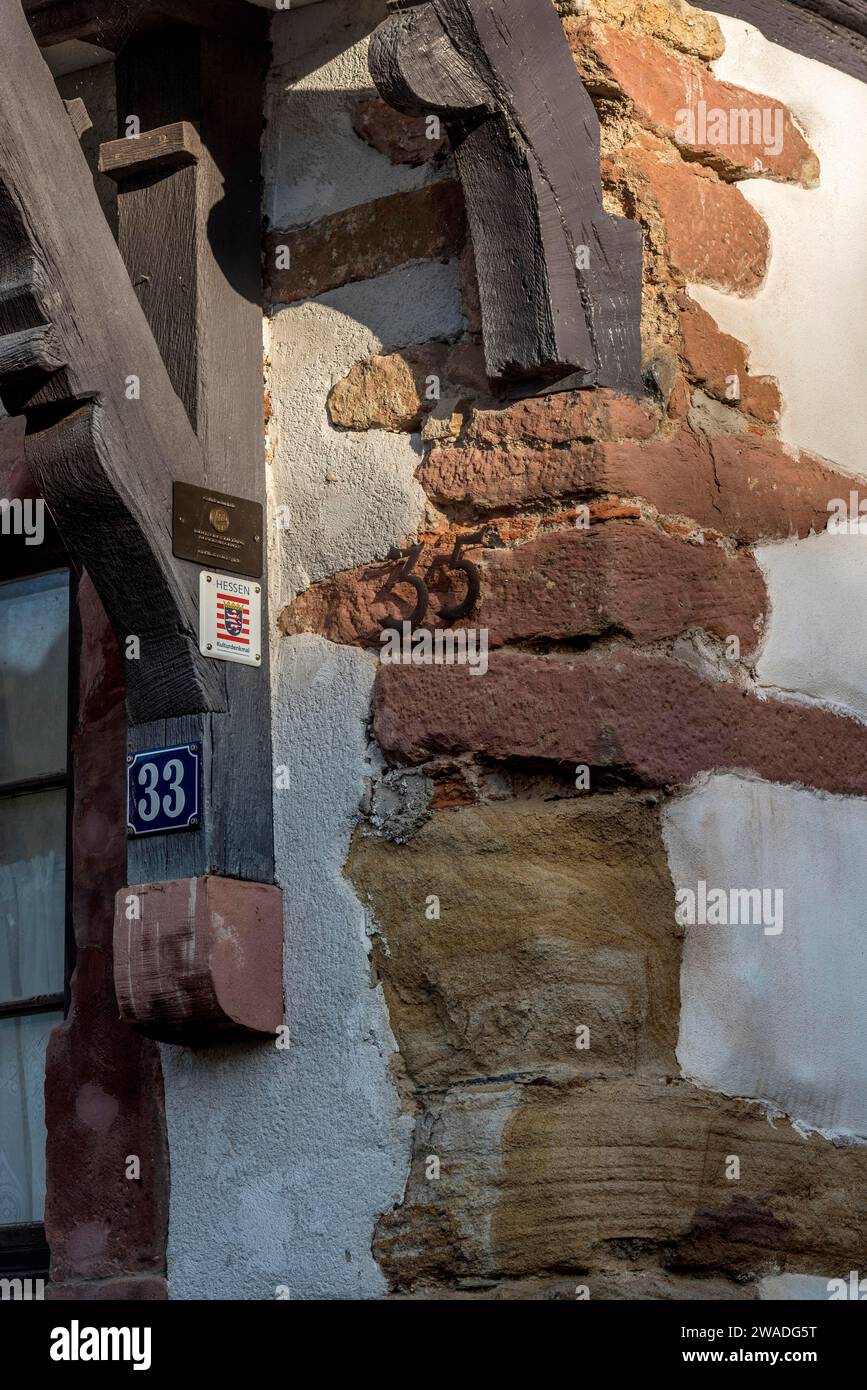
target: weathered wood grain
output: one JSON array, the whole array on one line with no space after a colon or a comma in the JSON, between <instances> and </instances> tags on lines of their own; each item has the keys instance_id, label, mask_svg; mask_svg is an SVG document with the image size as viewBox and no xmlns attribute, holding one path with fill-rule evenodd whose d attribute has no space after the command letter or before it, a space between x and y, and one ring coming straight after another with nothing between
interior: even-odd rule
<instances>
[{"instance_id":1,"label":"weathered wood grain","mask_svg":"<svg viewBox=\"0 0 867 1390\"><path fill-rule=\"evenodd\" d=\"M99 172L118 181L125 179L134 174L144 175L173 169L198 162L203 152L201 142L194 126L188 121L179 121L158 129L142 132L138 137L124 138L104 143L99 149Z\"/></svg>"},{"instance_id":2,"label":"weathered wood grain","mask_svg":"<svg viewBox=\"0 0 867 1390\"><path fill-rule=\"evenodd\" d=\"M437 114L445 120L464 190L480 288L487 371L491 379L556 379L578 373L580 382L638 390L640 369L641 232L636 224L603 211L599 165L599 125L593 105L579 79L557 15L548 0L435 0L397 8L373 35L370 51L370 69L384 99L409 114Z\"/></svg>"},{"instance_id":3,"label":"weathered wood grain","mask_svg":"<svg viewBox=\"0 0 867 1390\"><path fill-rule=\"evenodd\" d=\"M228 34L266 40L269 13L243 0L23 0L24 9L36 38L43 46L73 39L91 40L112 51L119 51L131 35L142 33L171 21L212 29Z\"/></svg>"},{"instance_id":4,"label":"weathered wood grain","mask_svg":"<svg viewBox=\"0 0 867 1390\"><path fill-rule=\"evenodd\" d=\"M118 182L118 230L121 252L172 381L205 450L210 487L265 503L260 256L259 153L267 49L206 30L172 26L132 39L119 56L117 66L119 126L134 112L146 133L179 125L200 134L196 163L175 169L133 170ZM215 874L270 882L273 878L272 792L267 627L267 581L263 579L263 662L260 670L227 665L228 714L156 721L133 729L130 740L133 751L196 739L202 743L206 795L202 828L193 835L143 837L130 843L129 872L132 883ZM197 566L176 561L196 574Z\"/></svg>"},{"instance_id":5,"label":"weathered wood grain","mask_svg":"<svg viewBox=\"0 0 867 1390\"><path fill-rule=\"evenodd\" d=\"M197 574L178 565L170 551L171 486L175 477L199 484L209 476L206 459L172 386L102 211L74 130L18 3L0 9L0 50L4 57L4 80L0 88L0 281L6 292L0 295L0 358L0 397L9 413L27 416L26 460L72 551L90 572L123 648L127 635L139 637L142 659L127 662L129 710L133 721L226 708L224 673L197 653Z\"/></svg>"},{"instance_id":6,"label":"weathered wood grain","mask_svg":"<svg viewBox=\"0 0 867 1390\"><path fill-rule=\"evenodd\" d=\"M64 104L76 135L80 140L87 131L92 129L93 123L90 117L83 99L79 97L64 100Z\"/></svg>"}]
</instances>

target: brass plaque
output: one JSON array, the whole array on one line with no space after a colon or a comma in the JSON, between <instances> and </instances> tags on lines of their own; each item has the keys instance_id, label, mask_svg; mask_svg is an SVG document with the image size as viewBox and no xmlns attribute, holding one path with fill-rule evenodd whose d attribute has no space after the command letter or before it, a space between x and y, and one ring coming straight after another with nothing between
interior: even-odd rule
<instances>
[{"instance_id":1,"label":"brass plaque","mask_svg":"<svg viewBox=\"0 0 867 1390\"><path fill-rule=\"evenodd\" d=\"M263 509L261 504L176 481L173 488L173 552L176 557L203 565L208 568L255 578L261 577L263 566Z\"/></svg>"}]
</instances>

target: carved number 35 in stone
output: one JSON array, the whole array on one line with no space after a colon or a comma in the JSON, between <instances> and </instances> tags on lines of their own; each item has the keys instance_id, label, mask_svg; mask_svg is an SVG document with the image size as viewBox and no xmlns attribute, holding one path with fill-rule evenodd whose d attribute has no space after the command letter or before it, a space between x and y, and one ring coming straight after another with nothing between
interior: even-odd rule
<instances>
[{"instance_id":1,"label":"carved number 35 in stone","mask_svg":"<svg viewBox=\"0 0 867 1390\"><path fill-rule=\"evenodd\" d=\"M438 612L439 619L449 622L468 616L476 605L480 594L481 584L480 572L475 564L461 554L465 548L482 540L482 532L471 535L459 537L448 562L441 558L435 560L427 572L426 579L438 568L445 566L450 569L461 570L467 575L467 591L463 600L454 604L443 605ZM413 572L424 548L423 543L418 543L405 552L395 548L389 552L389 559L405 559L404 565L391 579L390 588L402 583L410 585L418 595L416 606L409 620L412 630L424 621L430 602L428 586L422 578ZM381 626L384 631L390 630L401 631L402 623L392 618L381 620Z\"/></svg>"}]
</instances>

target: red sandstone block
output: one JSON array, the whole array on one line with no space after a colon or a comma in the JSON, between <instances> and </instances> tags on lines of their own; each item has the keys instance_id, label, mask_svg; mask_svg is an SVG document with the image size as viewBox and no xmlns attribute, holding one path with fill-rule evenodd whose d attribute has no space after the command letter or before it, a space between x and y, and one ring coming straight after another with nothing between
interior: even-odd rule
<instances>
[{"instance_id":1,"label":"red sandstone block","mask_svg":"<svg viewBox=\"0 0 867 1390\"><path fill-rule=\"evenodd\" d=\"M502 409L480 409L473 412L465 433L467 444L496 447L511 443L535 445L560 445L583 441L623 438L641 440L649 438L657 428L659 416L651 402L639 401L604 388L586 391L556 392L530 397Z\"/></svg>"},{"instance_id":2,"label":"red sandstone block","mask_svg":"<svg viewBox=\"0 0 867 1390\"><path fill-rule=\"evenodd\" d=\"M378 276L414 261L459 255L465 241L465 214L461 186L454 180L442 180L417 190L389 195L333 214L301 230L271 232L266 240L267 297L269 302L288 303L317 296L340 285ZM284 248L278 266L278 250Z\"/></svg>"},{"instance_id":3,"label":"red sandstone block","mask_svg":"<svg viewBox=\"0 0 867 1390\"><path fill-rule=\"evenodd\" d=\"M121 1277L88 1282L50 1283L46 1285L45 1294L46 1301L164 1301L168 1299L168 1289L165 1277L156 1275L133 1277Z\"/></svg>"},{"instance_id":4,"label":"red sandstone block","mask_svg":"<svg viewBox=\"0 0 867 1390\"><path fill-rule=\"evenodd\" d=\"M739 340L721 331L709 313L685 294L679 297L680 310L680 324L684 353L694 380L715 398L735 400L747 412L768 423L774 423L778 418L781 404L777 382L771 377L754 377L749 374L747 348ZM731 396L733 376L738 378L739 396Z\"/></svg>"},{"instance_id":5,"label":"red sandstone block","mask_svg":"<svg viewBox=\"0 0 867 1390\"><path fill-rule=\"evenodd\" d=\"M826 528L828 498L840 496L847 479L806 454L792 455L779 440L749 434L706 436L684 429L669 440L652 441L644 446L616 443L605 446L604 482L607 490L626 496L641 495L667 515L682 516L746 542L800 536Z\"/></svg>"},{"instance_id":6,"label":"red sandstone block","mask_svg":"<svg viewBox=\"0 0 867 1390\"><path fill-rule=\"evenodd\" d=\"M114 978L121 1018L149 1036L170 1042L209 1042L240 1034L275 1034L283 1021L282 946L282 890L272 886L209 875L203 877L122 888L116 899L114 941Z\"/></svg>"},{"instance_id":7,"label":"red sandstone block","mask_svg":"<svg viewBox=\"0 0 867 1390\"><path fill-rule=\"evenodd\" d=\"M730 555L716 543L692 544L639 521L613 520L604 525L550 532L515 548L466 550L467 558L480 566L481 596L475 612L456 625L487 628L489 647L536 640L597 636L610 631L624 632L640 641L663 640L697 627L724 639L736 634L744 656L753 652L765 618L765 585L755 561L745 553ZM279 624L285 633L316 632L333 641L380 647L381 621L389 616L407 621L417 600L413 590L386 589L383 567L366 567L341 574L312 587L284 611ZM457 595L450 593L447 569L430 589L434 599L425 625L437 628L436 608ZM448 557L452 540L441 553Z\"/></svg>"},{"instance_id":8,"label":"red sandstone block","mask_svg":"<svg viewBox=\"0 0 867 1390\"><path fill-rule=\"evenodd\" d=\"M427 138L428 121L426 116L411 116L397 111L379 97L363 99L356 107L352 120L353 128L358 136L379 152L387 156L393 165L407 164L413 167L429 162L448 149L447 137L443 133L436 139Z\"/></svg>"},{"instance_id":9,"label":"red sandstone block","mask_svg":"<svg viewBox=\"0 0 867 1390\"><path fill-rule=\"evenodd\" d=\"M705 283L740 294L752 294L764 280L769 256L769 234L765 222L735 186L720 181L714 173L700 165L686 163L678 158L663 158L655 150L634 145L602 163L606 181L614 185L625 184L640 204L653 237L663 240L673 271L684 281Z\"/></svg>"},{"instance_id":10,"label":"red sandstone block","mask_svg":"<svg viewBox=\"0 0 867 1390\"><path fill-rule=\"evenodd\" d=\"M432 449L418 469L416 476L429 497L436 502L466 504L482 510L491 510L571 495L588 496L605 492L602 444L577 443L562 448L548 449L517 446L509 448L483 448L471 446L447 446Z\"/></svg>"},{"instance_id":11,"label":"red sandstone block","mask_svg":"<svg viewBox=\"0 0 867 1390\"><path fill-rule=\"evenodd\" d=\"M741 540L779 539L825 529L828 499L846 495L851 480L806 454L793 455L776 439L745 434L708 437L683 427L670 436L654 438L645 443L631 441L575 444L558 448L489 448L450 446L431 450L416 475L432 501L469 505L484 511L570 496L583 497L606 495L643 498L665 516L680 517Z\"/></svg>"},{"instance_id":12,"label":"red sandstone block","mask_svg":"<svg viewBox=\"0 0 867 1390\"><path fill-rule=\"evenodd\" d=\"M651 37L593 23L569 29L575 61L590 92L627 97L634 116L656 133L676 141L686 157L698 159L731 179L760 175L813 187L819 179L819 162L785 106L776 99L719 80L705 65L688 56L673 53Z\"/></svg>"},{"instance_id":13,"label":"red sandstone block","mask_svg":"<svg viewBox=\"0 0 867 1390\"><path fill-rule=\"evenodd\" d=\"M474 677L466 667L427 666L381 667L376 682L374 733L389 761L420 764L435 756L474 753L498 760L517 758L574 766L580 764L629 776L648 786L680 786L705 771L745 771L775 782L805 785L841 794L867 795L867 726L823 709L742 693L736 685L711 683L677 661L623 647L546 655L502 651L492 654L486 674Z\"/></svg>"}]
</instances>

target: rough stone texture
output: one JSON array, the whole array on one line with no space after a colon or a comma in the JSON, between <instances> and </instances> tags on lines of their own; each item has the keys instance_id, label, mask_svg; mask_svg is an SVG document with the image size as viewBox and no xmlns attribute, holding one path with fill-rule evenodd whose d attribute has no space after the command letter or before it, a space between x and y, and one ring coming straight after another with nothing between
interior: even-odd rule
<instances>
[{"instance_id":1,"label":"rough stone texture","mask_svg":"<svg viewBox=\"0 0 867 1390\"><path fill-rule=\"evenodd\" d=\"M602 160L604 181L615 190L622 189L626 202L635 199L653 241L664 249L674 276L682 282L693 281L741 295L755 293L765 277L769 255L769 238L766 223L752 208L739 188L720 181L717 175L703 166L661 156L656 151L635 145Z\"/></svg>"},{"instance_id":2,"label":"rough stone texture","mask_svg":"<svg viewBox=\"0 0 867 1390\"><path fill-rule=\"evenodd\" d=\"M405 1065L417 1086L444 1087L463 1080L581 1065L593 1070L672 1070L672 1040L677 1016L680 943L672 912L672 890L659 831L658 813L640 799L623 794L552 804L524 802L438 813L399 849L370 834L357 831L347 870L359 893L373 907L378 933L375 961ZM426 920L426 895L440 897L440 921ZM590 1049L576 1051L576 1025L590 1026Z\"/></svg>"},{"instance_id":3,"label":"rough stone texture","mask_svg":"<svg viewBox=\"0 0 867 1390\"><path fill-rule=\"evenodd\" d=\"M428 495L437 502L467 503L483 511L566 496L591 497L602 494L643 498L663 514L691 519L703 526L746 541L783 538L825 529L828 498L846 496L852 480L807 455L800 455L775 439L748 434L709 436L683 428L670 437L655 438L642 445L631 441L590 444L581 442L548 449L516 447L502 449L446 446L431 450L416 474Z\"/></svg>"},{"instance_id":4,"label":"rough stone texture","mask_svg":"<svg viewBox=\"0 0 867 1390\"><path fill-rule=\"evenodd\" d=\"M273 458L272 509L272 557L283 570L272 577L273 613L296 593L329 573L380 559L416 531L425 508L425 496L413 475L419 461L420 444L410 436L376 430L357 433L331 427L326 404L330 388L358 362L387 349L423 342L438 333L459 334L463 326L455 265L427 263L336 290L316 302L285 307L269 321L269 388L274 402L269 437Z\"/></svg>"},{"instance_id":5,"label":"rough stone texture","mask_svg":"<svg viewBox=\"0 0 867 1390\"><path fill-rule=\"evenodd\" d=\"M276 1034L284 1015L282 979L282 897L275 886L206 875L200 877L125 887L117 894L114 939L115 987L121 1018L151 1037L171 1042L195 1044L252 1034ZM136 899L137 916L131 921L128 910L130 894Z\"/></svg>"},{"instance_id":6,"label":"rough stone texture","mask_svg":"<svg viewBox=\"0 0 867 1390\"><path fill-rule=\"evenodd\" d=\"M859 166L849 138L816 139L818 102L859 130L859 103L829 91L818 68L816 100L739 69L727 54L716 77L634 35L641 33L707 60L723 50L717 20L674 0L594 0L593 15L633 104L601 97L607 206L639 218L646 232L644 331L647 360L661 360L653 406L591 392L560 394L466 417L460 435L429 450L416 477L450 513L438 516L412 478L422 443L391 431L419 429L418 378L389 357L395 349L461 334L454 268L428 263L383 274L433 231L373 222L369 209L323 225L323 217L428 186L441 164L392 164L403 150L366 106L373 149L351 126L369 94L360 39L385 10L381 0L362 0L349 16L323 4L274 20L278 62L267 141L271 227L308 228L308 294L332 274L379 277L279 311L270 334L275 503L289 509L290 529L278 537L283 570L284 630L312 626L337 641L376 641L377 591L388 546L416 537L445 553L474 510L488 512L481 611L495 642L603 637L598 652L496 653L484 678L460 669L381 669L376 726L393 758L435 764L386 774L362 754L372 660L304 636L285 641L278 747L295 785L277 794L298 1008L288 1086L246 1056L235 1099L275 1159L252 1153L214 1075L201 1089L196 1057L170 1073L180 1169L173 1287L208 1288L207 1251L217 1243L231 1265L215 1281L233 1296L271 1296L276 1281L302 1296L372 1295L391 1283L424 1297L564 1298L586 1282L593 1298L754 1298L780 1268L788 1280L848 1270L864 1250L864 1153L769 1123L757 1105L712 1094L671 1076L679 946L654 807L630 793L467 806L482 794L558 795L577 762L656 786L721 766L864 793L865 731L856 721L715 685L682 665L610 643L612 624L645 642L694 627L752 642L764 604L753 561L699 538L698 527L749 543L824 529L829 497L847 495L848 478L768 436L780 404L767 373L794 372L812 438L790 433L791 401L781 422L784 438L854 470L864 449L856 309L811 322L809 351L790 328L791 302L821 283L825 304L841 305L835 274L857 284L862 230L851 194ZM714 163L726 180L745 172L811 178L810 152L790 125L781 161L756 171L752 149L677 150L667 105L680 100L688 71L710 105L729 83L749 108L770 99L792 110L822 160L822 184L812 192L756 177L738 190L692 157ZM444 377L485 394L471 248L459 255L468 340L449 352ZM349 872L368 900L377 988L371 986L360 907L339 874L366 771L373 784L363 801L376 835L355 832ZM393 1046L381 990L390 1011L415 1122L413 1172L401 1206L410 1117L400 1118L386 1063ZM783 275L789 327L765 298L792 228L808 239ZM756 1075L798 1078L799 1034L790 1024L782 1059L754 1057ZM804 875L827 886L830 836L820 863L785 815ZM727 677L714 641L692 632L697 669ZM590 1011L599 1053L574 1050L577 1011ZM253 1211L250 1248L237 1245L237 1191ZM431 437L461 427L450 386ZM741 399L713 414L731 370L741 370ZM587 534L564 530L584 497L597 524ZM674 294L691 281L690 292L735 339ZM205 1165L183 1126L209 1129ZM702 432L680 425L700 391ZM742 1159L740 1183L723 1178L729 1152ZM424 917L427 894L441 895L441 921ZM243 1168L226 1178L220 1161L238 1151ZM441 1179L424 1178L428 1155L442 1157ZM742 1028L772 1034L776 1013ZM812 795L772 786L769 799ZM455 598L454 577L431 591ZM737 419L748 433L715 434ZM861 843L843 834L846 859ZM404 611L393 594L381 611Z\"/></svg>"},{"instance_id":7,"label":"rough stone texture","mask_svg":"<svg viewBox=\"0 0 867 1390\"><path fill-rule=\"evenodd\" d=\"M742 434L748 431L748 422L734 404L724 403L709 396L701 390L697 390L692 393L690 406L687 413L687 423L693 431L702 432L712 437L721 434Z\"/></svg>"},{"instance_id":8,"label":"rough stone texture","mask_svg":"<svg viewBox=\"0 0 867 1390\"><path fill-rule=\"evenodd\" d=\"M427 118L423 116L408 116L387 105L379 96L360 101L353 116L353 128L362 140L387 157L395 165L405 164L414 167L430 162L448 150L448 142L444 132L437 138L429 138L427 132Z\"/></svg>"},{"instance_id":9,"label":"rough stone texture","mask_svg":"<svg viewBox=\"0 0 867 1390\"><path fill-rule=\"evenodd\" d=\"M726 1270L743 1275L857 1265L867 1235L865 1209L858 1194L867 1176L867 1148L834 1146L818 1136L803 1137L783 1120L772 1125L757 1105L721 1097L674 1079L576 1079L546 1086L499 1085L450 1091L441 1102L432 1098L422 1122L405 1202L380 1222L376 1250L392 1282L403 1289L441 1275L521 1278L597 1269L625 1273L638 1262L691 1272ZM440 1157L440 1180L425 1180L425 1156ZM740 1181L725 1178L726 1161L733 1154L740 1157Z\"/></svg>"},{"instance_id":10,"label":"rough stone texture","mask_svg":"<svg viewBox=\"0 0 867 1390\"><path fill-rule=\"evenodd\" d=\"M385 772L373 782L370 799L369 821L376 834L397 843L406 843L429 818L434 786L433 782L418 770L393 769Z\"/></svg>"},{"instance_id":11,"label":"rough stone texture","mask_svg":"<svg viewBox=\"0 0 867 1390\"><path fill-rule=\"evenodd\" d=\"M672 52L648 37L591 22L570 28L569 35L579 72L591 94L602 96L623 94L636 118L658 134L676 141L683 158L700 160L728 180L760 176L801 183L808 188L817 185L819 174L819 162L785 107L771 97L717 80L702 64ZM726 121L718 133L713 123L702 130L699 113L703 109L712 123L714 111L723 111ZM746 117L748 141L744 143L741 118L730 119L730 112L758 113L757 131ZM693 112L693 127L688 129L683 117L686 111ZM773 147L779 139L779 152Z\"/></svg>"},{"instance_id":12,"label":"rough stone texture","mask_svg":"<svg viewBox=\"0 0 867 1390\"><path fill-rule=\"evenodd\" d=\"M707 59L718 58L723 51L724 43L716 17L688 4L683 0L594 0L593 15L623 26L630 31L644 35L651 34L686 52ZM586 19L586 6L583 0L554 0L556 7L563 16L566 33L570 36L576 26L575 18Z\"/></svg>"},{"instance_id":13,"label":"rough stone texture","mask_svg":"<svg viewBox=\"0 0 867 1390\"><path fill-rule=\"evenodd\" d=\"M771 786L730 776L718 776L665 808L663 825L672 874L676 887L694 886L699 879L717 887L766 886L782 892L782 932L768 937L760 926L686 926L678 1058L685 1075L714 1090L768 1101L799 1123L832 1135L867 1137L867 1019L863 1005L865 982L863 906L867 889L867 802L783 786Z\"/></svg>"},{"instance_id":14,"label":"rough stone texture","mask_svg":"<svg viewBox=\"0 0 867 1390\"><path fill-rule=\"evenodd\" d=\"M740 392L734 403L758 419L772 424L778 419L780 410L780 394L776 381L769 377L754 377L749 374L747 349L744 344L730 335L722 333L710 315L687 296L679 296L680 314L680 327L685 355L692 377L711 395L721 400L730 399L731 377L737 376Z\"/></svg>"},{"instance_id":15,"label":"rough stone texture","mask_svg":"<svg viewBox=\"0 0 867 1390\"><path fill-rule=\"evenodd\" d=\"M284 304L318 296L333 288L382 274L413 262L449 257L460 253L465 237L465 214L460 184L443 179L416 191L392 194L331 215L302 230L274 231L266 239L267 301ZM286 269L277 265L278 249L285 248Z\"/></svg>"},{"instance_id":16,"label":"rough stone texture","mask_svg":"<svg viewBox=\"0 0 867 1390\"><path fill-rule=\"evenodd\" d=\"M328 398L328 407L333 423L339 427L359 431L378 428L399 432L413 431L420 428L423 417L435 408L437 401L426 397L426 379L432 375L442 378L447 352L445 345L431 344L407 349L400 353L377 355L355 364L347 375L335 384Z\"/></svg>"},{"instance_id":17,"label":"rough stone texture","mask_svg":"<svg viewBox=\"0 0 867 1390\"><path fill-rule=\"evenodd\" d=\"M490 647L535 640L593 636L616 630L642 641L662 640L692 628L703 628L723 639L736 634L744 657L753 651L760 635L764 612L764 587L756 564L747 554L729 555L715 543L691 544L642 523L613 520L605 525L550 533L513 549L494 550L470 547L464 552L481 570L481 597L474 613L454 625L487 628ZM307 591L281 614L280 627L285 633L318 632L333 641L380 645L381 621L392 614L402 620L410 616L417 600L413 590L388 587L393 564L340 574ZM445 568L433 570L428 588L440 602L447 602L454 582ZM427 626L439 626L436 601L428 612ZM435 553L448 561L452 538Z\"/></svg>"},{"instance_id":18,"label":"rough stone texture","mask_svg":"<svg viewBox=\"0 0 867 1390\"><path fill-rule=\"evenodd\" d=\"M677 662L624 647L540 656L517 652L494 652L485 676L473 676L466 666L382 666L377 679L374 728L379 743L390 759L420 764L432 756L477 752L496 759L522 758L619 771L655 787L688 782L702 770L748 770L770 781L802 784L845 794L864 795L867 790L867 728L855 720L794 702L757 699L732 684L713 684Z\"/></svg>"},{"instance_id":19,"label":"rough stone texture","mask_svg":"<svg viewBox=\"0 0 867 1390\"><path fill-rule=\"evenodd\" d=\"M592 1273L580 1272L571 1278L551 1276L546 1278L510 1280L483 1279L477 1276L457 1281L456 1287L429 1285L417 1287L413 1293L391 1295L392 1301L567 1301L574 1302L588 1297L592 1301L633 1301L756 1300L758 1286L750 1280L708 1276L694 1276L660 1270ZM798 1297L798 1294L768 1294L767 1297ZM784 1276L794 1282L805 1276ZM772 1284L774 1279L765 1279L762 1284Z\"/></svg>"},{"instance_id":20,"label":"rough stone texture","mask_svg":"<svg viewBox=\"0 0 867 1390\"><path fill-rule=\"evenodd\" d=\"M764 686L834 704L867 722L867 657L863 643L854 636L860 632L867 597L867 527L864 534L837 534L830 532L788 544L761 547L756 554L767 581L774 616L757 667L757 680ZM837 495L849 506L849 491Z\"/></svg>"},{"instance_id":21,"label":"rough stone texture","mask_svg":"<svg viewBox=\"0 0 867 1390\"><path fill-rule=\"evenodd\" d=\"M91 1282L56 1284L50 1283L46 1286L45 1295L46 1301L109 1301L116 1302L139 1301L165 1301L168 1297L167 1281L161 1277L141 1276L136 1278L119 1278Z\"/></svg>"},{"instance_id":22,"label":"rough stone texture","mask_svg":"<svg viewBox=\"0 0 867 1390\"><path fill-rule=\"evenodd\" d=\"M168 1203L168 1161L159 1048L120 1022L112 975L112 934L115 893L124 882L126 869L125 790L126 717L122 663L112 631L89 577L80 582L78 602L82 627L77 724L72 734L72 766L74 786L72 916L77 945L69 1015L50 1035L46 1065L47 1186L45 1224L51 1255L51 1297L74 1297L82 1282L141 1277L151 1297L162 1297ZM113 1285L94 1281L90 1298L111 1298ZM128 1155L140 1157L141 1179L126 1177Z\"/></svg>"},{"instance_id":23,"label":"rough stone texture","mask_svg":"<svg viewBox=\"0 0 867 1390\"><path fill-rule=\"evenodd\" d=\"M332 421L337 426L358 431L379 428L402 432L430 429L432 438L440 437L434 423L478 395L490 396L490 384L485 373L484 352L480 345L468 340L452 345L436 342L413 345L399 353L377 354L354 365L347 375L335 383L327 402ZM462 414L456 414L457 428L448 432L456 435L464 423ZM431 377L435 377L439 395L429 392Z\"/></svg>"},{"instance_id":24,"label":"rough stone texture","mask_svg":"<svg viewBox=\"0 0 867 1390\"><path fill-rule=\"evenodd\" d=\"M560 446L579 441L622 439L644 440L650 437L657 427L658 415L651 403L634 399L603 388L591 391L560 392L528 398L501 409L478 409L473 412L464 435L468 446L499 447L513 443L535 446Z\"/></svg>"},{"instance_id":25,"label":"rough stone texture","mask_svg":"<svg viewBox=\"0 0 867 1390\"><path fill-rule=\"evenodd\" d=\"M289 770L289 785L275 788L275 833L278 881L285 891L284 973L290 1048L281 1051L268 1041L205 1049L163 1048L172 1172L169 1276L172 1298L273 1299L280 1284L296 1299L379 1297L386 1283L370 1251L376 1217L401 1198L407 1169L408 1137L390 1068L395 1048L380 987L371 988L365 912L342 873L366 780L377 767L365 735L374 665L368 654L334 647L312 637L281 642L271 669L275 692L274 763Z\"/></svg>"}]
</instances>

